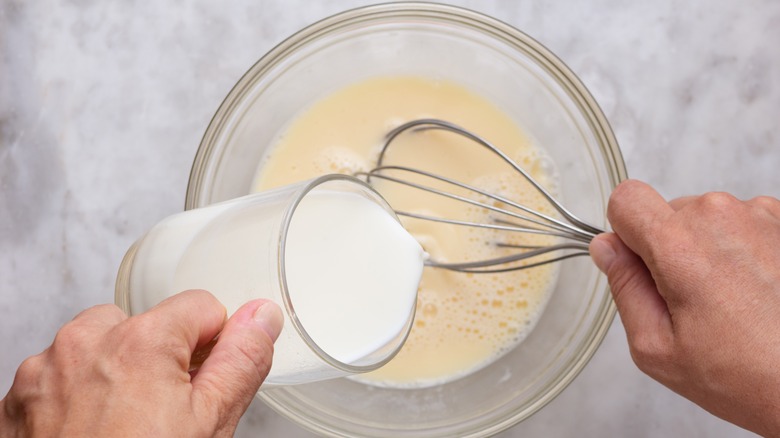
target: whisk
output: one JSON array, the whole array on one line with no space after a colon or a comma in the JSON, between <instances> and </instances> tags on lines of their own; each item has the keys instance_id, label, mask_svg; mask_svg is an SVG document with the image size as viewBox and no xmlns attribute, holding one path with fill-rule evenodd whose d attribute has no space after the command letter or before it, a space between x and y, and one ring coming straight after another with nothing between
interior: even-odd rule
<instances>
[{"instance_id":1,"label":"whisk","mask_svg":"<svg viewBox=\"0 0 780 438\"><path fill-rule=\"evenodd\" d=\"M450 122L437 119L419 119L402 124L388 133L375 167L370 171L356 173L370 183L374 178L403 185L486 209L492 212L491 223L480 223L396 210L397 215L423 220L462 226L550 236L556 237L556 243L548 245L523 245L500 242L493 242L496 247L518 249L516 253L505 256L469 262L450 263L427 259L426 266L468 273L495 273L526 269L575 257L588 255L588 243L602 230L581 220L567 209L526 171L497 147L478 135ZM434 129L449 131L469 139L473 144L481 146L499 157L527 180L561 216L561 220L542 213L505 197L462 182L417 168L394 165L384 165L386 153L397 137L407 131L433 130ZM412 174L417 181L436 181L437 187L449 187L472 196L467 196L408 179ZM478 195L500 202L501 207L477 200Z\"/></svg>"}]
</instances>

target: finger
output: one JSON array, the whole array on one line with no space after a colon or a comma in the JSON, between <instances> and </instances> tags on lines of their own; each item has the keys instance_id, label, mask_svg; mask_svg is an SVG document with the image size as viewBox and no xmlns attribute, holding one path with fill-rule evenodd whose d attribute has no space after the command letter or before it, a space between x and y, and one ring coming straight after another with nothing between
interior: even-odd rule
<instances>
[{"instance_id":1,"label":"finger","mask_svg":"<svg viewBox=\"0 0 780 438\"><path fill-rule=\"evenodd\" d=\"M150 324L153 328L157 338L168 337L185 341L191 354L198 346L208 343L222 330L226 320L226 308L210 293L203 290L190 290L175 295L163 301L148 311L136 317L137 321L143 319L145 323Z\"/></svg>"},{"instance_id":2,"label":"finger","mask_svg":"<svg viewBox=\"0 0 780 438\"><path fill-rule=\"evenodd\" d=\"M194 401L204 410L203 415L217 415L222 418L213 419L219 423L216 427L222 427L236 423L246 409L270 370L273 351L273 344L281 331L284 319L280 308L275 303L264 300L254 300L244 305L228 320L213 349L192 381Z\"/></svg>"},{"instance_id":3,"label":"finger","mask_svg":"<svg viewBox=\"0 0 780 438\"><path fill-rule=\"evenodd\" d=\"M652 250L654 243L658 241L664 221L675 212L672 208L653 188L646 184L635 180L627 180L617 186L610 197L607 213L610 223L622 242L646 262L652 263Z\"/></svg>"},{"instance_id":4,"label":"finger","mask_svg":"<svg viewBox=\"0 0 780 438\"><path fill-rule=\"evenodd\" d=\"M685 196L683 197L677 198L670 201L669 202L670 207L675 211L678 211L697 200L700 196Z\"/></svg>"},{"instance_id":5,"label":"finger","mask_svg":"<svg viewBox=\"0 0 780 438\"><path fill-rule=\"evenodd\" d=\"M605 233L594 238L590 245L590 250L593 260L601 270L607 274L612 294L625 329L634 359L641 368L660 352L671 345L672 321L666 303L659 294L655 283L644 262L623 243L615 233Z\"/></svg>"},{"instance_id":6,"label":"finger","mask_svg":"<svg viewBox=\"0 0 780 438\"><path fill-rule=\"evenodd\" d=\"M754 207L760 208L765 210L777 218L780 218L780 201L776 198L768 196L758 196L747 201L747 203Z\"/></svg>"}]
</instances>

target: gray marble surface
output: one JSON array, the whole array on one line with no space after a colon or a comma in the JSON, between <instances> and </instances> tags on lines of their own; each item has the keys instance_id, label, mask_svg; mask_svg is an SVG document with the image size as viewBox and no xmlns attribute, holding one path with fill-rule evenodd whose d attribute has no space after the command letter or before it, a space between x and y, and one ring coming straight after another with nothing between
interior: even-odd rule
<instances>
[{"instance_id":1,"label":"gray marble surface","mask_svg":"<svg viewBox=\"0 0 780 438\"><path fill-rule=\"evenodd\" d=\"M0 394L7 392L20 361L48 346L58 328L86 306L113 301L113 283L119 262L130 243L158 219L182 209L189 168L204 128L230 87L251 64L276 43L303 26L338 11L367 3L362 1L211 1L105 2L86 0L0 0ZM745 198L761 194L780 196L780 50L780 3L773 0L647 1L588 0L564 2L477 0L453 2L493 15L529 33L560 56L583 80L607 113L624 153L630 176L651 182L667 197L724 189ZM641 374L631 363L620 321L616 320L600 350L576 381L542 411L500 436L633 436L742 437L750 434L715 418ZM255 401L241 423L238 436L311 436Z\"/></svg>"}]
</instances>

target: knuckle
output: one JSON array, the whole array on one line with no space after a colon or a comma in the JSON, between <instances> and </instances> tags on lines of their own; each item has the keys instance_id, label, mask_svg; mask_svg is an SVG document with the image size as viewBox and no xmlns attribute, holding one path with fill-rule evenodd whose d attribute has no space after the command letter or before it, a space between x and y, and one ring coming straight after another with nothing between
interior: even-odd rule
<instances>
[{"instance_id":1,"label":"knuckle","mask_svg":"<svg viewBox=\"0 0 780 438\"><path fill-rule=\"evenodd\" d=\"M132 362L141 367L140 358L151 360L161 355L174 358L181 362L182 367L188 366L191 352L189 346L179 338L168 334L161 331L159 321L152 314L142 314L128 319L118 325L111 335L114 346L115 358L122 366Z\"/></svg>"},{"instance_id":2,"label":"knuckle","mask_svg":"<svg viewBox=\"0 0 780 438\"><path fill-rule=\"evenodd\" d=\"M776 215L780 215L780 200L769 196L758 196L746 202L748 202L751 205L768 211Z\"/></svg>"},{"instance_id":3,"label":"knuckle","mask_svg":"<svg viewBox=\"0 0 780 438\"><path fill-rule=\"evenodd\" d=\"M45 399L51 389L51 376L47 369L47 351L40 354L29 357L22 362L18 368L11 387L5 399L6 403L6 412L14 416L22 414L30 404ZM2 435L2 427L0 427L0 435Z\"/></svg>"},{"instance_id":4,"label":"knuckle","mask_svg":"<svg viewBox=\"0 0 780 438\"><path fill-rule=\"evenodd\" d=\"M118 326L114 334L117 345L120 349L132 351L144 351L148 344L156 340L156 325L152 318L146 317L146 315L141 315L127 320L125 323Z\"/></svg>"},{"instance_id":5,"label":"knuckle","mask_svg":"<svg viewBox=\"0 0 780 438\"><path fill-rule=\"evenodd\" d=\"M17 370L14 383L26 387L34 384L39 381L44 369L44 362L43 355L46 353L40 353L42 354L32 356L24 360L20 365Z\"/></svg>"},{"instance_id":6,"label":"knuckle","mask_svg":"<svg viewBox=\"0 0 780 438\"><path fill-rule=\"evenodd\" d=\"M116 327L110 335L111 341L114 345L114 351L119 361L122 362L134 356L144 354L148 343L153 333L153 329L150 323L146 321L146 318L134 317Z\"/></svg>"},{"instance_id":7,"label":"knuckle","mask_svg":"<svg viewBox=\"0 0 780 438\"><path fill-rule=\"evenodd\" d=\"M254 379L264 378L270 368L273 351L273 344L270 342L261 341L255 338L247 336L240 337L231 351L236 364L243 364L242 368Z\"/></svg>"},{"instance_id":8,"label":"knuckle","mask_svg":"<svg viewBox=\"0 0 780 438\"><path fill-rule=\"evenodd\" d=\"M668 350L655 333L646 331L637 333L629 340L629 348L632 359L638 368L642 371L651 376L658 376L661 371L664 370L665 365L670 363L670 356Z\"/></svg>"},{"instance_id":9,"label":"knuckle","mask_svg":"<svg viewBox=\"0 0 780 438\"><path fill-rule=\"evenodd\" d=\"M629 198L636 193L636 191L641 189L642 184L638 181L629 179L619 184L612 192L611 197L618 201L622 199Z\"/></svg>"},{"instance_id":10,"label":"knuckle","mask_svg":"<svg viewBox=\"0 0 780 438\"><path fill-rule=\"evenodd\" d=\"M84 326L77 321L71 321L63 326L56 334L52 346L52 350L57 352L64 351L80 351L83 349L88 347L91 343L90 339L91 335L88 328Z\"/></svg>"},{"instance_id":11,"label":"knuckle","mask_svg":"<svg viewBox=\"0 0 780 438\"><path fill-rule=\"evenodd\" d=\"M762 206L768 206L773 205L778 202L777 200L769 196L757 196L748 201L751 203Z\"/></svg>"},{"instance_id":12,"label":"knuckle","mask_svg":"<svg viewBox=\"0 0 780 438\"><path fill-rule=\"evenodd\" d=\"M639 188L639 182L632 180L626 180L618 185L612 192L610 196L607 208L607 213L610 218L614 217L622 208L625 202L633 198Z\"/></svg>"},{"instance_id":13,"label":"knuckle","mask_svg":"<svg viewBox=\"0 0 780 438\"><path fill-rule=\"evenodd\" d=\"M624 269L620 266L613 265L608 273L608 278L610 285L610 287L613 292L614 299L619 308L622 308L622 303L625 298L624 292L631 290L632 285L641 280L640 277L645 272L633 269Z\"/></svg>"},{"instance_id":14,"label":"knuckle","mask_svg":"<svg viewBox=\"0 0 780 438\"><path fill-rule=\"evenodd\" d=\"M201 289L193 289L184 291L179 294L182 297L200 302L203 302L210 306L216 305L221 306L221 304L213 294L208 291Z\"/></svg>"},{"instance_id":15,"label":"knuckle","mask_svg":"<svg viewBox=\"0 0 780 438\"><path fill-rule=\"evenodd\" d=\"M229 384L231 394L244 393L247 388L258 387L266 376L271 367L273 348L272 344L251 339L247 336L231 340L231 345L222 350L221 362L225 367L224 376L230 376L229 380L223 380L222 384Z\"/></svg>"},{"instance_id":16,"label":"knuckle","mask_svg":"<svg viewBox=\"0 0 780 438\"><path fill-rule=\"evenodd\" d=\"M159 330L158 323L152 315L147 313L138 315L129 319L125 323L121 325L122 333L126 335L136 335L142 337L150 336Z\"/></svg>"},{"instance_id":17,"label":"knuckle","mask_svg":"<svg viewBox=\"0 0 780 438\"><path fill-rule=\"evenodd\" d=\"M106 307L111 307L114 305L108 304L99 304L101 305L96 305L83 310L76 315L72 320L76 320L95 316L96 314L100 314L104 312Z\"/></svg>"},{"instance_id":18,"label":"knuckle","mask_svg":"<svg viewBox=\"0 0 780 438\"><path fill-rule=\"evenodd\" d=\"M720 214L727 213L733 210L740 202L739 200L732 195L724 192L709 192L699 197L698 202L699 205L702 210L707 213Z\"/></svg>"},{"instance_id":19,"label":"knuckle","mask_svg":"<svg viewBox=\"0 0 780 438\"><path fill-rule=\"evenodd\" d=\"M109 322L113 322L117 323L127 319L127 315L117 306L113 304L104 304L96 306L92 308L101 315L103 319Z\"/></svg>"},{"instance_id":20,"label":"knuckle","mask_svg":"<svg viewBox=\"0 0 780 438\"><path fill-rule=\"evenodd\" d=\"M112 304L100 304L85 310L76 315L71 322L72 323L86 327L109 327L117 324L127 318L127 315L118 307Z\"/></svg>"}]
</instances>

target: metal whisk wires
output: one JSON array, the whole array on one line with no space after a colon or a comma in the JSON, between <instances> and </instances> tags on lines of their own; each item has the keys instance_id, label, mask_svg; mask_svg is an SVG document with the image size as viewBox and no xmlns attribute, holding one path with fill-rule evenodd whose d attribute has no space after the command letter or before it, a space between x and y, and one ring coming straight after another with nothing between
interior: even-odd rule
<instances>
[{"instance_id":1,"label":"metal whisk wires","mask_svg":"<svg viewBox=\"0 0 780 438\"><path fill-rule=\"evenodd\" d=\"M504 256L471 262L449 263L429 259L426 266L470 273L494 273L526 269L588 254L588 243L602 230L581 220L567 209L526 171L498 148L483 138L455 124L440 119L420 119L408 122L389 132L378 159L376 167L368 172L360 172L356 175L365 177L367 182L377 179L399 184L489 210L491 214L491 223L481 223L397 210L398 215L427 221L494 230L552 236L556 237L556 243L548 245L528 245L494 242L496 247L518 249L516 253ZM417 168L394 165L384 165L387 150L398 136L408 131L432 130L433 129L448 131L465 137L499 157L529 182L560 215L560 219L542 213L505 197L453 179ZM487 203L474 198L486 198L495 202ZM438 187L414 181L428 181ZM455 192L472 194L468 197Z\"/></svg>"}]
</instances>

